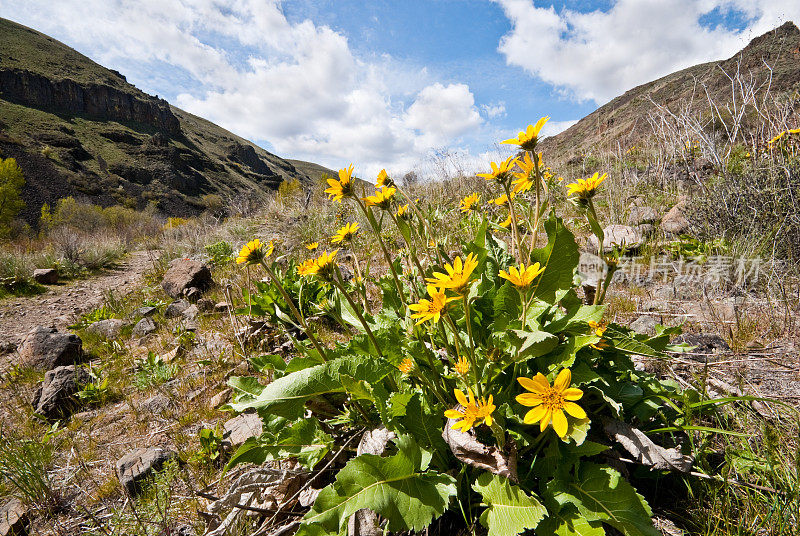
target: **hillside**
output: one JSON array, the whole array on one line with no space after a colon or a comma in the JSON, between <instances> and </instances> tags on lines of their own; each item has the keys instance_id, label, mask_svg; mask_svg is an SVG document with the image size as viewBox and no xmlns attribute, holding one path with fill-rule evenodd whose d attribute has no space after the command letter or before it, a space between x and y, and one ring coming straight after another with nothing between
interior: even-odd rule
<instances>
[{"instance_id":1,"label":"hillside","mask_svg":"<svg viewBox=\"0 0 800 536\"><path fill-rule=\"evenodd\" d=\"M610 149L616 151L618 143L624 150L653 134L647 116L655 111L654 102L677 112L690 102L694 112L702 112L708 108L708 96L721 107L731 100L731 77L736 74L738 68L746 80L752 79L761 89L762 98L771 74L770 92L772 96L796 93L800 88L800 31L794 23L787 22L781 26L754 39L743 49L731 58L693 66L631 89L593 112L562 133L543 140L542 147L546 154L568 157Z\"/></svg>"},{"instance_id":2,"label":"hillside","mask_svg":"<svg viewBox=\"0 0 800 536\"><path fill-rule=\"evenodd\" d=\"M0 148L0 156L15 158L23 170L27 181L23 196L27 206L22 216L31 226L36 224L41 205L71 195L103 205L120 204L141 209L153 202L163 214L185 216L204 209L203 195L216 193L224 198L240 195L257 195L276 188L281 181L295 178L305 182L322 171L313 164L282 159L210 122L170 105L165 100L145 94L132 85L118 72L107 69L52 38L8 20L0 19Z\"/></svg>"}]
</instances>

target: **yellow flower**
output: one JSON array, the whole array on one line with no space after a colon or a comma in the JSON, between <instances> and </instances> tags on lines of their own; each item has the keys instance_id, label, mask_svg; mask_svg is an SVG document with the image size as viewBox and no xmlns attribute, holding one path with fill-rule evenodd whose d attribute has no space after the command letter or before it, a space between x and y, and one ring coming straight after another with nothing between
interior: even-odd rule
<instances>
[{"instance_id":1,"label":"yellow flower","mask_svg":"<svg viewBox=\"0 0 800 536\"><path fill-rule=\"evenodd\" d=\"M340 243L352 240L352 239L358 232L360 227L358 223L348 223L337 231L335 235L331 239L331 243Z\"/></svg>"},{"instance_id":2,"label":"yellow flower","mask_svg":"<svg viewBox=\"0 0 800 536\"><path fill-rule=\"evenodd\" d=\"M593 176L586 179L578 179L577 182L571 183L567 185L568 191L568 195L576 194L583 199L588 199L594 196L598 187L607 177L606 172L600 177L599 172L595 172Z\"/></svg>"},{"instance_id":3,"label":"yellow flower","mask_svg":"<svg viewBox=\"0 0 800 536\"><path fill-rule=\"evenodd\" d=\"M519 160L517 164L521 171L519 172L514 172L513 175L518 178L511 183L516 186L514 191L518 193L527 191L531 189L535 183L536 177L536 165L538 165L541 170L543 163L541 151L538 154L536 164L527 151L520 162Z\"/></svg>"},{"instance_id":4,"label":"yellow flower","mask_svg":"<svg viewBox=\"0 0 800 536\"><path fill-rule=\"evenodd\" d=\"M540 423L540 431L543 432L551 422L554 430L560 438L564 438L568 428L568 423L564 412L578 419L583 419L587 416L584 410L573 402L583 397L583 390L568 387L571 382L571 373L569 369L563 369L559 374L551 387L545 376L539 373L533 378L519 377L518 382L529 392L518 395L516 399L521 405L531 407L524 417L524 424Z\"/></svg>"},{"instance_id":5,"label":"yellow flower","mask_svg":"<svg viewBox=\"0 0 800 536\"><path fill-rule=\"evenodd\" d=\"M475 210L480 201L480 197L477 192L463 198L460 202L460 211L463 213L469 213Z\"/></svg>"},{"instance_id":6,"label":"yellow flower","mask_svg":"<svg viewBox=\"0 0 800 536\"><path fill-rule=\"evenodd\" d=\"M396 191L396 188L392 187L387 187L380 190L376 190L375 195L364 198L367 206L376 206L382 209L388 209Z\"/></svg>"},{"instance_id":7,"label":"yellow flower","mask_svg":"<svg viewBox=\"0 0 800 536\"><path fill-rule=\"evenodd\" d=\"M404 374L410 374L414 367L414 361L410 358L406 358L398 365L398 369Z\"/></svg>"},{"instance_id":8,"label":"yellow flower","mask_svg":"<svg viewBox=\"0 0 800 536\"><path fill-rule=\"evenodd\" d=\"M496 407L493 403L493 397L489 394L488 401L484 398L476 401L472 390L468 388L468 395L457 389L454 390L456 398L462 409L456 409L446 410L444 414L448 419L456 419L457 422L450 427L457 430L460 428L462 432L466 432L474 426L475 422L483 420L484 424L491 426L493 421L491 414Z\"/></svg>"},{"instance_id":9,"label":"yellow flower","mask_svg":"<svg viewBox=\"0 0 800 536\"><path fill-rule=\"evenodd\" d=\"M445 309L448 303L458 299L457 297L446 297L443 289L437 289L432 285L427 285L427 291L432 300L420 299L419 303L415 304L411 304L407 307L416 313L411 315L411 318L419 318L416 324L418 325L428 320L433 320L434 323L439 322L442 313Z\"/></svg>"},{"instance_id":10,"label":"yellow flower","mask_svg":"<svg viewBox=\"0 0 800 536\"><path fill-rule=\"evenodd\" d=\"M260 262L271 255L274 249L273 243L271 242L265 247L259 239L254 239L242 247L236 259L237 264L247 263L248 264L256 264Z\"/></svg>"},{"instance_id":11,"label":"yellow flower","mask_svg":"<svg viewBox=\"0 0 800 536\"><path fill-rule=\"evenodd\" d=\"M352 178L353 166L352 163L349 167L339 170L339 179L326 179L330 187L324 191L331 199L340 202L345 197L349 197L353 195L353 185Z\"/></svg>"},{"instance_id":12,"label":"yellow flower","mask_svg":"<svg viewBox=\"0 0 800 536\"><path fill-rule=\"evenodd\" d=\"M800 133L800 128L795 128L797 129L792 129L788 130L788 133L791 134L796 134Z\"/></svg>"},{"instance_id":13,"label":"yellow flower","mask_svg":"<svg viewBox=\"0 0 800 536\"><path fill-rule=\"evenodd\" d=\"M314 251L319 247L319 242L315 242L307 244L306 243L305 248L308 250L313 252Z\"/></svg>"},{"instance_id":14,"label":"yellow flower","mask_svg":"<svg viewBox=\"0 0 800 536\"><path fill-rule=\"evenodd\" d=\"M511 170L515 167L517 160L515 156L511 156L499 164L494 162L490 162L492 170L490 173L478 173L477 176L485 178L487 180L494 180L502 184L506 182L511 175Z\"/></svg>"},{"instance_id":15,"label":"yellow flower","mask_svg":"<svg viewBox=\"0 0 800 536\"><path fill-rule=\"evenodd\" d=\"M509 200L508 195L504 194L500 196L499 197L492 200L489 202L499 206L503 206L507 204ZM512 191L511 193L511 197L512 201L516 196L516 193Z\"/></svg>"},{"instance_id":16,"label":"yellow flower","mask_svg":"<svg viewBox=\"0 0 800 536\"><path fill-rule=\"evenodd\" d=\"M376 180L376 188L382 188L387 186L390 187L394 187L394 182L388 175L385 169L382 169L379 173Z\"/></svg>"},{"instance_id":17,"label":"yellow flower","mask_svg":"<svg viewBox=\"0 0 800 536\"><path fill-rule=\"evenodd\" d=\"M445 264L444 268L447 273L438 272L434 272L433 277L427 278L427 282L443 289L448 289L460 294L467 288L470 282L470 276L477 266L478 261L472 252L462 261L461 257L457 257L452 264Z\"/></svg>"},{"instance_id":18,"label":"yellow flower","mask_svg":"<svg viewBox=\"0 0 800 536\"><path fill-rule=\"evenodd\" d=\"M510 144L519 145L521 149L528 151L533 151L538 141L538 136L542 128L550 118L548 117L543 117L534 125L529 125L526 130L518 134L517 138L513 138L500 142L503 144Z\"/></svg>"},{"instance_id":19,"label":"yellow flower","mask_svg":"<svg viewBox=\"0 0 800 536\"><path fill-rule=\"evenodd\" d=\"M540 267L540 263L537 262L532 265L526 267L524 264L520 264L519 268L511 266L508 273L502 270L499 272L499 276L509 281L518 288L523 291L527 290L530 286L534 279L544 271L544 268Z\"/></svg>"},{"instance_id":20,"label":"yellow flower","mask_svg":"<svg viewBox=\"0 0 800 536\"><path fill-rule=\"evenodd\" d=\"M406 205L399 206L396 212L396 216L399 218L406 219L410 217L409 208L409 204L404 204Z\"/></svg>"},{"instance_id":21,"label":"yellow flower","mask_svg":"<svg viewBox=\"0 0 800 536\"><path fill-rule=\"evenodd\" d=\"M454 365L455 371L460 375L465 375L469 372L470 368L469 363L464 356L461 356Z\"/></svg>"},{"instance_id":22,"label":"yellow flower","mask_svg":"<svg viewBox=\"0 0 800 536\"><path fill-rule=\"evenodd\" d=\"M499 225L504 228L508 228L511 226L512 222L512 216L510 212L509 213L506 219L502 222Z\"/></svg>"},{"instance_id":23,"label":"yellow flower","mask_svg":"<svg viewBox=\"0 0 800 536\"><path fill-rule=\"evenodd\" d=\"M590 346L598 350L602 350L609 347L609 342L604 337L604 333L606 329L606 325L601 325L593 321L589 321L588 325L601 340L594 344Z\"/></svg>"},{"instance_id":24,"label":"yellow flower","mask_svg":"<svg viewBox=\"0 0 800 536\"><path fill-rule=\"evenodd\" d=\"M315 275L324 280L331 280L335 267L335 256L339 250L337 249L329 253L327 251L322 253L319 257L306 261L298 267L298 273L301 275Z\"/></svg>"},{"instance_id":25,"label":"yellow flower","mask_svg":"<svg viewBox=\"0 0 800 536\"><path fill-rule=\"evenodd\" d=\"M781 132L768 141L768 145L771 145L775 143L780 140L783 136L787 134L787 131L781 131Z\"/></svg>"}]
</instances>

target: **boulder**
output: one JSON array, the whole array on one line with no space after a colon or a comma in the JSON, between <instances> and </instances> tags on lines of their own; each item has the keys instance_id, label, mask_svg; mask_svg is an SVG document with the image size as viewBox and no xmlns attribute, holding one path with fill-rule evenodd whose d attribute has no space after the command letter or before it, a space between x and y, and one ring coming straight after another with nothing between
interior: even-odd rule
<instances>
[{"instance_id":1,"label":"boulder","mask_svg":"<svg viewBox=\"0 0 800 536\"><path fill-rule=\"evenodd\" d=\"M690 224L686 216L687 203L686 199L682 199L667 212L662 219L660 226L663 231L674 235L678 235L686 233L689 230Z\"/></svg>"},{"instance_id":2,"label":"boulder","mask_svg":"<svg viewBox=\"0 0 800 536\"><path fill-rule=\"evenodd\" d=\"M197 301L196 306L200 312L212 312L215 307L215 302L208 298L202 298Z\"/></svg>"},{"instance_id":3,"label":"boulder","mask_svg":"<svg viewBox=\"0 0 800 536\"><path fill-rule=\"evenodd\" d=\"M655 335L655 326L659 323L655 317L651 315L642 315L630 324L630 328L639 333L650 335Z\"/></svg>"},{"instance_id":4,"label":"boulder","mask_svg":"<svg viewBox=\"0 0 800 536\"><path fill-rule=\"evenodd\" d=\"M49 419L65 418L80 405L75 395L83 386L91 381L91 376L81 367L74 365L57 367L47 372L42 382L37 389L32 402L35 413Z\"/></svg>"},{"instance_id":5,"label":"boulder","mask_svg":"<svg viewBox=\"0 0 800 536\"><path fill-rule=\"evenodd\" d=\"M148 317L144 317L137 322L134 326L132 330L132 337L137 338L141 338L146 336L156 331L158 326L152 319Z\"/></svg>"},{"instance_id":6,"label":"boulder","mask_svg":"<svg viewBox=\"0 0 800 536\"><path fill-rule=\"evenodd\" d=\"M184 318L188 320L194 320L199 316L199 310L196 304L192 304L183 311L181 315Z\"/></svg>"},{"instance_id":7,"label":"boulder","mask_svg":"<svg viewBox=\"0 0 800 536\"><path fill-rule=\"evenodd\" d=\"M635 226L637 225L653 223L659 221L660 216L654 208L647 206L632 206L629 210L629 215L628 219L631 224Z\"/></svg>"},{"instance_id":8,"label":"boulder","mask_svg":"<svg viewBox=\"0 0 800 536\"><path fill-rule=\"evenodd\" d=\"M132 318L136 318L149 317L155 315L157 311L157 307L144 306L137 309L130 315Z\"/></svg>"},{"instance_id":9,"label":"boulder","mask_svg":"<svg viewBox=\"0 0 800 536\"><path fill-rule=\"evenodd\" d=\"M171 303L165 308L164 315L167 318L171 318L181 316L183 315L184 311L190 307L190 303L182 299L178 299Z\"/></svg>"},{"instance_id":10,"label":"boulder","mask_svg":"<svg viewBox=\"0 0 800 536\"><path fill-rule=\"evenodd\" d=\"M0 536L20 536L27 535L29 522L28 515L28 510L22 502L16 498L12 498L3 503L0 507Z\"/></svg>"},{"instance_id":11,"label":"boulder","mask_svg":"<svg viewBox=\"0 0 800 536\"><path fill-rule=\"evenodd\" d=\"M262 422L260 417L255 413L246 413L237 416L225 422L223 426L223 445L229 448L236 448L245 442L248 438L261 435L262 431Z\"/></svg>"},{"instance_id":12,"label":"boulder","mask_svg":"<svg viewBox=\"0 0 800 536\"><path fill-rule=\"evenodd\" d=\"M86 332L108 340L114 339L118 338L125 323L122 319L105 319L92 323L86 328Z\"/></svg>"},{"instance_id":13,"label":"boulder","mask_svg":"<svg viewBox=\"0 0 800 536\"><path fill-rule=\"evenodd\" d=\"M35 269L32 276L35 282L46 285L52 285L58 283L58 270L50 268L48 269Z\"/></svg>"},{"instance_id":14,"label":"boulder","mask_svg":"<svg viewBox=\"0 0 800 536\"><path fill-rule=\"evenodd\" d=\"M623 225L616 224L607 226L603 230L604 234L603 249L606 253L611 252L615 246L624 246L627 252L632 252L637 250L643 243L643 236L640 230L634 227ZM591 252L597 251L597 238L592 234L587 242L587 246Z\"/></svg>"},{"instance_id":15,"label":"boulder","mask_svg":"<svg viewBox=\"0 0 800 536\"><path fill-rule=\"evenodd\" d=\"M684 343L695 348L689 351L691 354L714 354L731 352L731 348L728 344L720 335L712 333L690 333L679 335L672 343Z\"/></svg>"},{"instance_id":16,"label":"boulder","mask_svg":"<svg viewBox=\"0 0 800 536\"><path fill-rule=\"evenodd\" d=\"M19 347L20 363L24 366L33 367L42 370L49 370L59 366L69 365L79 362L83 357L82 340L76 335L72 334L60 333L54 328L39 326L30 331L23 340Z\"/></svg>"},{"instance_id":17,"label":"boulder","mask_svg":"<svg viewBox=\"0 0 800 536\"><path fill-rule=\"evenodd\" d=\"M168 269L163 278L162 283L162 287L168 295L174 298L178 298L184 295L184 292L193 287L203 291L207 290L211 285L213 281L209 267L198 261L190 259L176 259L171 262Z\"/></svg>"},{"instance_id":18,"label":"boulder","mask_svg":"<svg viewBox=\"0 0 800 536\"><path fill-rule=\"evenodd\" d=\"M176 452L163 448L153 447L151 448L138 448L127 454L116 462L116 473L120 482L130 496L134 496L141 492L146 479L162 469L165 463L177 457Z\"/></svg>"}]
</instances>

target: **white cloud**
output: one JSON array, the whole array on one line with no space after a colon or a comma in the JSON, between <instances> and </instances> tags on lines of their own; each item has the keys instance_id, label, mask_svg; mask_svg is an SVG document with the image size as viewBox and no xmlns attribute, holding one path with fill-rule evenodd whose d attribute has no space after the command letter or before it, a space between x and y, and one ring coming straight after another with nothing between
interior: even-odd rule
<instances>
[{"instance_id":1,"label":"white cloud","mask_svg":"<svg viewBox=\"0 0 800 536\"><path fill-rule=\"evenodd\" d=\"M469 86L457 83L444 85L432 79L424 69L411 69L386 56L366 62L354 55L344 35L308 20L291 24L283 14L279 0L236 0L223 7L214 0L188 0L183 2L103 0L64 2L0 0L0 14L62 39L106 65L127 73L127 66L142 73L144 90L148 81L157 79L153 71L172 69L176 79L186 77L192 83L173 82L175 104L250 139L270 142L277 154L339 167L355 161L358 173L371 174L383 167L410 168L436 147L457 143L460 137L478 128L483 122Z\"/></svg>"},{"instance_id":2,"label":"white cloud","mask_svg":"<svg viewBox=\"0 0 800 536\"><path fill-rule=\"evenodd\" d=\"M541 134L542 138L556 135L562 132L572 126L578 122L578 120L556 121L551 120L546 123L542 129Z\"/></svg>"},{"instance_id":3,"label":"white cloud","mask_svg":"<svg viewBox=\"0 0 800 536\"><path fill-rule=\"evenodd\" d=\"M796 0L619 0L607 11L581 12L565 9L559 11L532 0L493 0L501 5L513 28L500 41L499 50L510 64L522 67L531 74L563 90L569 95L580 100L592 100L601 104L635 86L698 63L730 57L752 38L788 20L800 21L800 3ZM745 32L735 32L720 26L709 28L701 24L701 18L716 9L725 12L732 10L740 11L750 21Z\"/></svg>"},{"instance_id":4,"label":"white cloud","mask_svg":"<svg viewBox=\"0 0 800 536\"><path fill-rule=\"evenodd\" d=\"M486 116L491 119L495 118L506 117L506 110L505 103L501 101L502 102L481 105L481 108Z\"/></svg>"}]
</instances>

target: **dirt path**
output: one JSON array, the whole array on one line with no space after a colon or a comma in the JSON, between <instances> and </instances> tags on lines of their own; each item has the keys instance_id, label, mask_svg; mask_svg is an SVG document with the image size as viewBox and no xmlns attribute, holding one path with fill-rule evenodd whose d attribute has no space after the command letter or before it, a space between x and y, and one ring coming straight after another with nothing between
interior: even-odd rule
<instances>
[{"instance_id":1,"label":"dirt path","mask_svg":"<svg viewBox=\"0 0 800 536\"><path fill-rule=\"evenodd\" d=\"M133 253L116 269L87 279L49 287L47 292L37 296L21 298L10 298L0 301L0 350L8 350L16 346L32 328L40 325L51 326L64 330L82 314L101 305L109 292L121 296L134 289L146 271L152 268L156 253L145 251L138 251Z\"/></svg>"}]
</instances>

